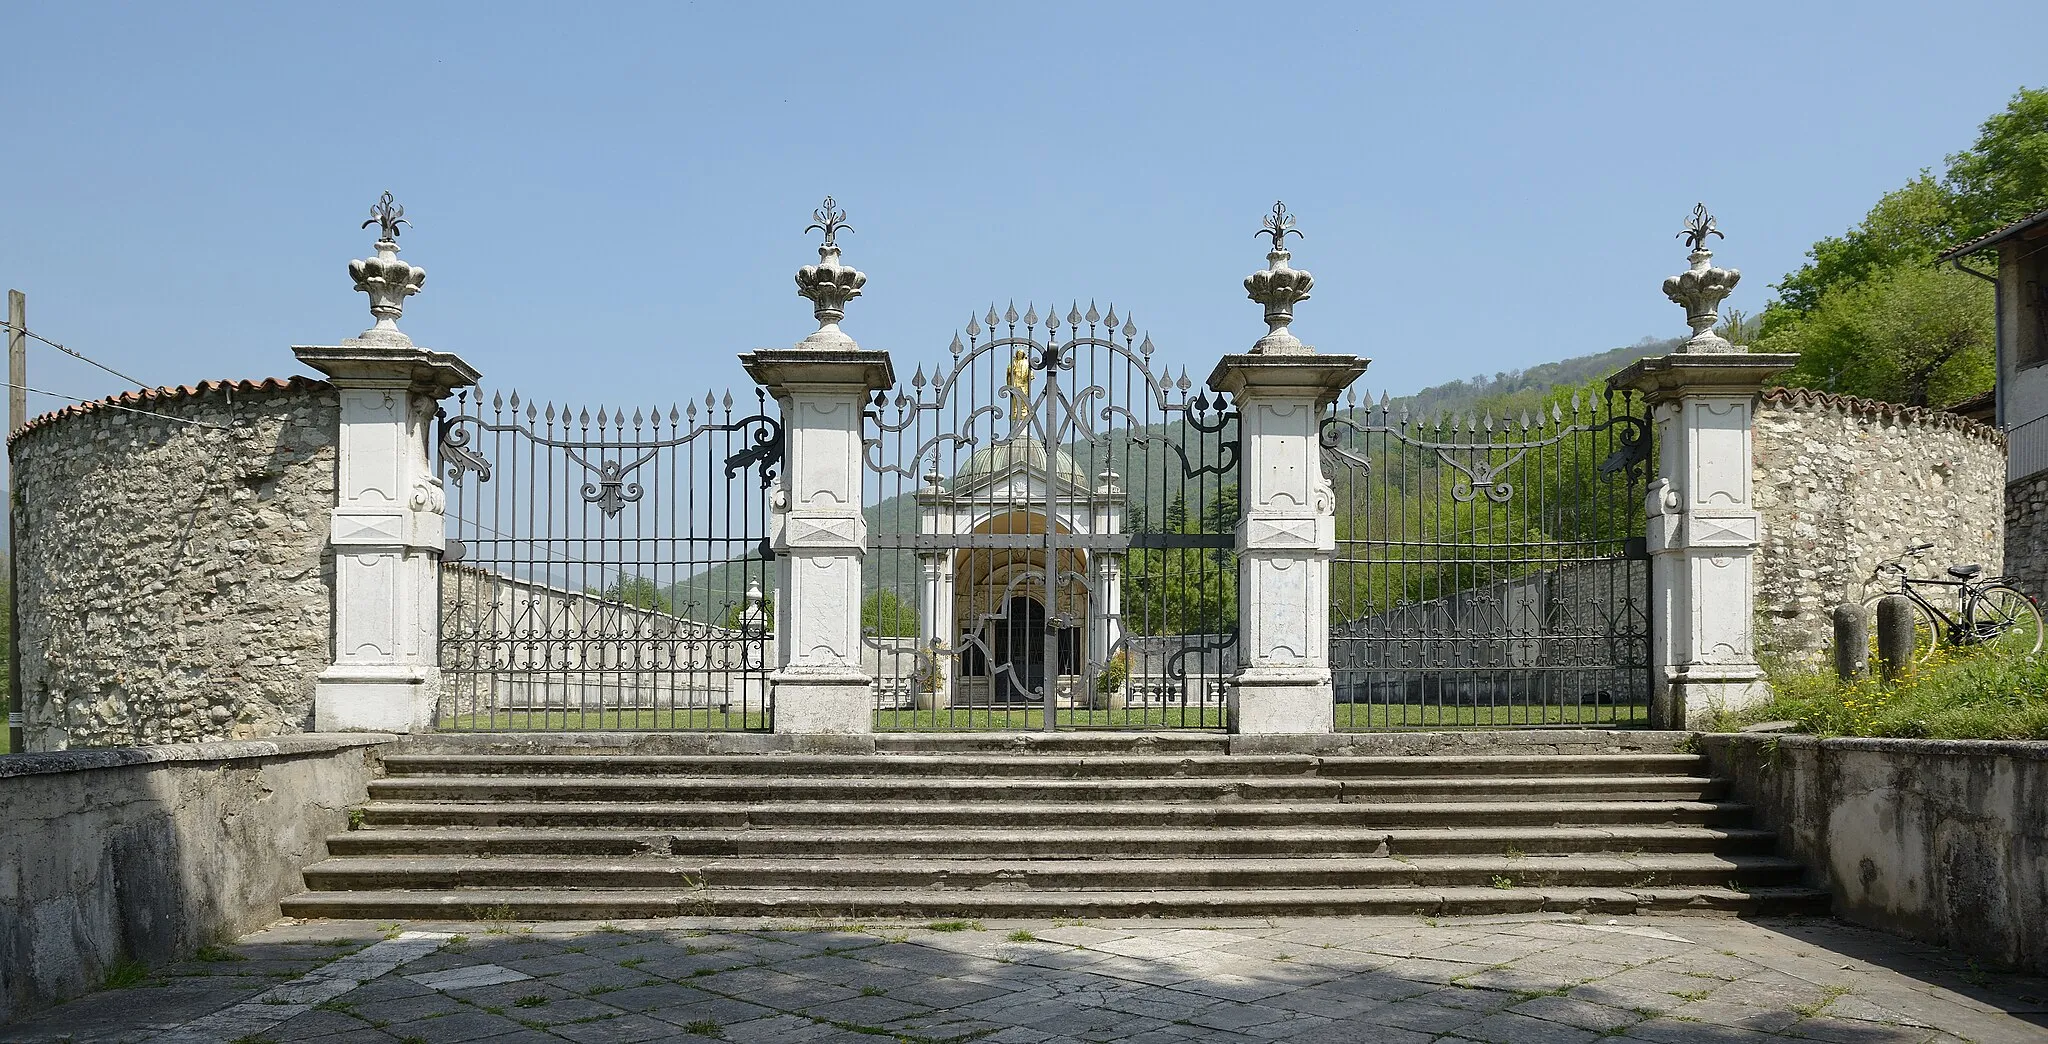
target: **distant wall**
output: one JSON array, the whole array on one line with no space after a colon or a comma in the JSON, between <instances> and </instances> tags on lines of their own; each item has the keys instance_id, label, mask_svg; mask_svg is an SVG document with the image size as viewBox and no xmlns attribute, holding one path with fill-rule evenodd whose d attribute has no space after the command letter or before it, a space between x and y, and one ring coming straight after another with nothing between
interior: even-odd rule
<instances>
[{"instance_id":1,"label":"distant wall","mask_svg":"<svg viewBox=\"0 0 2048 1044\"><path fill-rule=\"evenodd\" d=\"M1760 653L1797 662L1818 663L1830 646L1832 606L1860 601L1871 591L1876 567L1913 543L1931 542L1937 545L1920 566L1920 575L1934 574L1947 565L1976 562L1991 570L2002 568L2006 511L2004 442L1997 430L1948 413L1800 389L1767 389L1754 426L1754 501L1761 518L1761 543L1755 561Z\"/></svg>"},{"instance_id":2,"label":"distant wall","mask_svg":"<svg viewBox=\"0 0 2048 1044\"><path fill-rule=\"evenodd\" d=\"M32 421L9 441L20 515L14 544L27 746L33 750L240 739L310 730L314 681L329 660L331 602L326 537L334 490L338 413L337 397L325 382L298 378L287 381L219 383L131 394L63 409Z\"/></svg>"},{"instance_id":3,"label":"distant wall","mask_svg":"<svg viewBox=\"0 0 2048 1044\"><path fill-rule=\"evenodd\" d=\"M767 659L773 643L764 619L752 633L520 578L472 565L444 562L441 574L441 660L443 672L438 721L465 728L488 722L492 711L667 709L762 711L767 697Z\"/></svg>"},{"instance_id":4,"label":"distant wall","mask_svg":"<svg viewBox=\"0 0 2048 1044\"><path fill-rule=\"evenodd\" d=\"M369 748L395 737L354 734L281 737L275 740L0 756L0 803L8 822L0 834L0 1022L98 987L110 969L123 960L155 965L189 955L200 945L227 941L277 919L280 899L303 890L301 869L326 856L326 837L347 828L349 808L364 801L373 772Z\"/></svg>"}]
</instances>

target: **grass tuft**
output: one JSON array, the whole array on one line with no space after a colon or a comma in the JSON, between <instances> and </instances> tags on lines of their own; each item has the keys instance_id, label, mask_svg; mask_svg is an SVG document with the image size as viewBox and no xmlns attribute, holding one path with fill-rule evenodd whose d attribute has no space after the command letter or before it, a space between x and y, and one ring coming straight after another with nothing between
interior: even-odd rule
<instances>
[{"instance_id":1,"label":"grass tuft","mask_svg":"<svg viewBox=\"0 0 2048 1044\"><path fill-rule=\"evenodd\" d=\"M1828 670L1775 669L1769 673L1774 699L1739 715L1723 715L1715 724L1716 731L1730 731L1762 721L1792 720L1814 735L1898 738L2048 740L2048 657L2016 655L1993 646L1965 649L1938 647L1928 661L1890 685L1875 676L1842 683Z\"/></svg>"}]
</instances>

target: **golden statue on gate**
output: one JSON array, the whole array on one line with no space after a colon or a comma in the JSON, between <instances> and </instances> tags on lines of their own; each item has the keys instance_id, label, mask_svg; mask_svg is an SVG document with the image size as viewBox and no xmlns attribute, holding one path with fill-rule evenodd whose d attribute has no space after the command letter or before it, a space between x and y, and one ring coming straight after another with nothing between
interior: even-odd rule
<instances>
[{"instance_id":1,"label":"golden statue on gate","mask_svg":"<svg viewBox=\"0 0 2048 1044\"><path fill-rule=\"evenodd\" d=\"M1034 377L1031 357L1026 348L1019 346L1015 350L1007 371L1006 387L1009 391L1012 434L1018 434L1028 423L1032 415L1031 398L1031 388Z\"/></svg>"}]
</instances>

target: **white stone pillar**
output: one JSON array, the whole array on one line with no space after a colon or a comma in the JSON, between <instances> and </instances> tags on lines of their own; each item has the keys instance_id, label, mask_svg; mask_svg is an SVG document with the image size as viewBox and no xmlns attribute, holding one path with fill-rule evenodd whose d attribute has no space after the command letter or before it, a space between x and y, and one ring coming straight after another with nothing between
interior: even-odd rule
<instances>
[{"instance_id":1,"label":"white stone pillar","mask_svg":"<svg viewBox=\"0 0 2048 1044\"><path fill-rule=\"evenodd\" d=\"M1334 709L1328 633L1328 575L1336 547L1333 497L1321 465L1319 426L1323 409L1366 369L1366 361L1351 355L1227 355L1209 378L1209 386L1234 396L1241 440L1239 471L1239 668L1231 691L1229 715L1232 730L1244 734L1304 734L1332 732Z\"/></svg>"},{"instance_id":2,"label":"white stone pillar","mask_svg":"<svg viewBox=\"0 0 2048 1044\"><path fill-rule=\"evenodd\" d=\"M316 682L314 724L317 731L418 731L432 728L438 691L439 565L444 543L444 490L434 472L429 441L436 404L454 388L475 384L479 373L455 356L416 347L395 325L405 297L418 292L426 273L396 258L402 211L386 193L371 217L382 222L376 257L351 263L357 289L369 293L376 325L336 346L295 346L298 360L326 374L339 393L340 417L335 504L328 529L334 564L332 660Z\"/></svg>"},{"instance_id":3,"label":"white stone pillar","mask_svg":"<svg viewBox=\"0 0 2048 1044\"><path fill-rule=\"evenodd\" d=\"M1368 361L1352 355L1318 353L1291 333L1294 305L1311 297L1312 273L1291 267L1285 236L1301 235L1283 203L1276 203L1261 232L1271 238L1266 267L1243 280L1248 298L1262 305L1269 330L1247 354L1226 355L1208 378L1208 387L1232 395L1238 415L1240 515L1236 545L1239 557L1238 670L1227 701L1231 730L1243 734L1313 734L1333 731L1334 701L1329 659L1328 575L1336 547L1333 496L1321 468L1320 425L1322 409L1364 372Z\"/></svg>"},{"instance_id":4,"label":"white stone pillar","mask_svg":"<svg viewBox=\"0 0 2048 1044\"><path fill-rule=\"evenodd\" d=\"M1764 381L1794 365L1797 356L1770 354L1676 354L1637 361L1612 379L1613 386L1644 392L1651 407L1659 467L1647 494L1647 547L1651 556L1652 666L1652 725L1665 728L1701 727L1719 710L1734 710L1769 700L1754 650L1754 584L1751 564L1759 540L1758 517L1752 502L1752 425Z\"/></svg>"},{"instance_id":5,"label":"white stone pillar","mask_svg":"<svg viewBox=\"0 0 2048 1044\"><path fill-rule=\"evenodd\" d=\"M781 410L785 447L784 462L770 527L775 558L778 668L772 675L775 732L790 734L861 734L873 731L874 688L861 654L862 560L865 552L863 411L872 392L894 386L888 353L863 349L837 327L846 302L860 294L866 276L839 261L836 233L847 229L828 196L814 226L826 233L818 264L804 266L796 275L799 293L812 300L820 328L793 348L757 350L739 357L750 375L774 396Z\"/></svg>"},{"instance_id":6,"label":"white stone pillar","mask_svg":"<svg viewBox=\"0 0 2048 1044\"><path fill-rule=\"evenodd\" d=\"M1692 334L1681 353L1639 360L1610 379L1610 386L1643 392L1651 409L1659 469L1646 494L1647 547L1651 556L1652 726L1697 728L1708 724L1718 710L1738 710L1770 699L1755 653L1753 558L1760 534L1752 498L1753 454L1752 427L1764 382L1796 364L1797 355L1750 353L1715 334L1718 305L1739 282L1740 271L1713 267L1707 238L1721 235L1702 203L1682 232L1691 248L1688 271L1664 281L1664 294L1685 309Z\"/></svg>"}]
</instances>

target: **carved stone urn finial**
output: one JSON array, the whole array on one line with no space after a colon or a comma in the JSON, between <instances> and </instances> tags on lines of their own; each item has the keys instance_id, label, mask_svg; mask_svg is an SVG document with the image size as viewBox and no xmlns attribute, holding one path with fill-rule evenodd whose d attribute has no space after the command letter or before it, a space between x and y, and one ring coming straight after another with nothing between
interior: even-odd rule
<instances>
[{"instance_id":1,"label":"carved stone urn finial","mask_svg":"<svg viewBox=\"0 0 2048 1044\"><path fill-rule=\"evenodd\" d=\"M1291 234L1306 238L1295 226L1295 219L1286 209L1283 202L1276 202L1271 213L1261 222L1264 226L1257 234L1271 237L1271 249L1267 255L1268 267L1247 277L1244 284L1248 297L1264 306L1264 319L1270 330L1250 351L1261 354L1310 354L1314 351L1290 332L1294 304L1309 299L1314 280L1310 272L1289 267L1290 253L1285 248L1285 236Z\"/></svg>"},{"instance_id":2,"label":"carved stone urn finial","mask_svg":"<svg viewBox=\"0 0 2048 1044\"><path fill-rule=\"evenodd\" d=\"M364 342L401 347L412 346L412 341L397 328L396 322L402 315L405 298L420 292L426 277L425 269L397 259L400 227L412 224L404 218L404 208L396 204L391 193L386 190L370 211L370 218L360 226L379 225L379 239L374 243L375 257L350 261L349 268L355 290L368 294L375 324L355 339Z\"/></svg>"},{"instance_id":3,"label":"carved stone urn finial","mask_svg":"<svg viewBox=\"0 0 2048 1044\"><path fill-rule=\"evenodd\" d=\"M799 347L828 348L856 348L853 340L839 329L846 303L861 295L867 277L857 269L840 263L841 251L835 240L838 233L855 231L846 223L845 211L835 209L835 200L828 195L813 215L814 221L804 231L818 230L824 233L817 264L804 266L794 275L799 295L812 301L819 328L800 342Z\"/></svg>"},{"instance_id":4,"label":"carved stone urn finial","mask_svg":"<svg viewBox=\"0 0 2048 1044\"><path fill-rule=\"evenodd\" d=\"M1740 270L1711 267L1712 251L1707 248L1708 237L1725 237L1703 203L1697 204L1685 226L1677 235L1690 247L1688 271L1665 279L1663 290L1668 299L1685 308L1692 335L1681 349L1686 352L1709 353L1737 352L1743 350L1713 331L1719 320L1718 307L1740 282Z\"/></svg>"}]
</instances>

